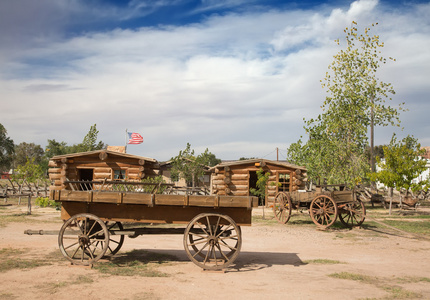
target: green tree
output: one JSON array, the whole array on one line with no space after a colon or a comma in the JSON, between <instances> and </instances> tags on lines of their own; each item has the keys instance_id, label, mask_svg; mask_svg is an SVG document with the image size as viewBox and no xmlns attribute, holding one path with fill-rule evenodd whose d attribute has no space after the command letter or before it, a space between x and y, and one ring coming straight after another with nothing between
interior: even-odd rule
<instances>
[{"instance_id":1,"label":"green tree","mask_svg":"<svg viewBox=\"0 0 430 300\"><path fill-rule=\"evenodd\" d=\"M371 161L373 161L373 128L378 125L383 126L400 124L399 111L403 110L403 104L396 108L385 105L387 97L390 101L389 95L395 93L391 84L380 81L376 74L381 65L387 61L381 54L380 48L384 46L377 35L370 36L370 28L366 28L362 34L358 33L357 23L353 22L351 28L346 28L346 49L336 54L322 83L323 88L327 88L328 95L322 106L323 112L315 119L305 120L305 129L310 139L305 145L293 144L294 151L304 151L308 156L301 154L293 154L289 159L294 160L301 156L310 173L319 178L326 177L329 183L347 183L352 186L360 182L365 178L369 168L369 162L366 157L366 148L369 140L367 136L370 128L371 152ZM339 40L335 41L340 45ZM293 152L292 148L289 153Z\"/></svg>"},{"instance_id":2,"label":"green tree","mask_svg":"<svg viewBox=\"0 0 430 300\"><path fill-rule=\"evenodd\" d=\"M188 185L195 187L198 179L204 175L207 167L217 165L220 161L207 148L203 154L196 155L194 150L190 148L191 146L188 142L185 149L179 152L178 156L171 158L172 169L171 170L171 178L173 181L177 181L181 178L185 179Z\"/></svg>"},{"instance_id":3,"label":"green tree","mask_svg":"<svg viewBox=\"0 0 430 300\"><path fill-rule=\"evenodd\" d=\"M95 123L93 126L91 126L89 131L82 141L82 143L75 145L71 147L71 153L92 151L104 149L106 147L104 143L100 140L97 144L97 139L99 131L97 130L96 125Z\"/></svg>"},{"instance_id":4,"label":"green tree","mask_svg":"<svg viewBox=\"0 0 430 300\"><path fill-rule=\"evenodd\" d=\"M67 143L62 141L63 142L57 142L55 139L51 140L48 139L48 144L45 149L45 155L48 159L54 156L68 154L70 150L70 146L67 146Z\"/></svg>"},{"instance_id":5,"label":"green tree","mask_svg":"<svg viewBox=\"0 0 430 300\"><path fill-rule=\"evenodd\" d=\"M390 188L395 188L399 190L403 188L408 192L410 188L421 187L429 181L423 182L413 183L413 180L419 176L426 168L426 160L420 157L425 154L425 151L418 142L418 140L409 135L400 141L397 140L394 134L389 145L384 147L385 160L377 158L377 163L380 171L371 173L370 176L372 180L378 181Z\"/></svg>"},{"instance_id":6,"label":"green tree","mask_svg":"<svg viewBox=\"0 0 430 300\"><path fill-rule=\"evenodd\" d=\"M15 146L15 150L14 165L17 166L26 164L27 161L33 159L34 163L38 164L42 163L44 156L44 151L42 147L33 143L29 143L23 142Z\"/></svg>"},{"instance_id":7,"label":"green tree","mask_svg":"<svg viewBox=\"0 0 430 300\"><path fill-rule=\"evenodd\" d=\"M27 160L27 161L24 165L20 165L14 170L14 174L12 176L13 179L18 181L19 182L23 182L24 180L30 183L34 183L38 180L45 179L44 173L41 166L40 165L35 163L35 160L36 159L32 158Z\"/></svg>"},{"instance_id":8,"label":"green tree","mask_svg":"<svg viewBox=\"0 0 430 300\"><path fill-rule=\"evenodd\" d=\"M86 135L81 143L70 146L65 142L57 142L55 139L51 140L48 139L48 145L46 146L45 153L48 159L54 156L80 152L84 152L104 149L107 146L101 141L97 142L98 134L99 132L96 127L95 123L90 129Z\"/></svg>"},{"instance_id":9,"label":"green tree","mask_svg":"<svg viewBox=\"0 0 430 300\"><path fill-rule=\"evenodd\" d=\"M9 137L7 135L7 131L4 126L0 123L0 171L8 171L10 167L13 160L14 148L14 144L13 140Z\"/></svg>"}]
</instances>

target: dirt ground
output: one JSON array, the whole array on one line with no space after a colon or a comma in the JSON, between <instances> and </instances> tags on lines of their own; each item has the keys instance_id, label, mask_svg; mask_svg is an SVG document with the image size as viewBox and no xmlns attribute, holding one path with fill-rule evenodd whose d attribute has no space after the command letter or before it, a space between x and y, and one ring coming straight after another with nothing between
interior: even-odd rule
<instances>
[{"instance_id":1,"label":"dirt ground","mask_svg":"<svg viewBox=\"0 0 430 300\"><path fill-rule=\"evenodd\" d=\"M161 235L143 236L133 239L126 237L124 245L118 255L124 255L133 249L173 255L175 259L171 262L155 265L156 269L163 273L165 277L121 276L104 274L94 268L70 265L59 253L56 235L24 235L25 229L59 230L61 223L59 212L49 208L33 208L33 217L26 217L24 222L15 219L26 212L26 206L11 206L2 207L1 214L15 215L13 220L0 229L0 251L7 255L0 256L3 261L18 259L46 261L50 264L31 268L14 268L0 273L0 299L200 299L391 299L395 298L414 299L430 299L430 241L412 238L402 233L358 228L352 230L338 229L319 231L312 225L282 225L272 221L261 220L262 207L252 211L258 218L251 227L242 227L243 243L241 252L234 265L223 272L205 272L188 260L182 245L182 235ZM271 219L270 211L265 209L265 219Z\"/></svg>"}]
</instances>

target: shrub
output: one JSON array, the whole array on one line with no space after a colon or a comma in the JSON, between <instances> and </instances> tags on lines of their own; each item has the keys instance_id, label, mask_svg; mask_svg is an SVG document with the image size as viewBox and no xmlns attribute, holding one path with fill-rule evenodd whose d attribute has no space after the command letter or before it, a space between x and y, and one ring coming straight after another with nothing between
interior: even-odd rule
<instances>
[{"instance_id":1,"label":"shrub","mask_svg":"<svg viewBox=\"0 0 430 300\"><path fill-rule=\"evenodd\" d=\"M49 198L47 197L37 197L34 203L40 207L50 207L59 208L61 207L61 203L53 201L54 200L49 200Z\"/></svg>"}]
</instances>

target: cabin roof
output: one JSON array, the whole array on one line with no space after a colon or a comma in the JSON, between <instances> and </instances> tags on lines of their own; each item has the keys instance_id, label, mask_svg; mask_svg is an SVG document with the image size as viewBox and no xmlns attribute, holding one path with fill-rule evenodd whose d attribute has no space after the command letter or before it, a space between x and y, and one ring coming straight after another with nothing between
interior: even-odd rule
<instances>
[{"instance_id":1,"label":"cabin roof","mask_svg":"<svg viewBox=\"0 0 430 300\"><path fill-rule=\"evenodd\" d=\"M233 161L223 162L215 166L210 169L211 171L215 169L216 168L222 168L228 166L235 166L252 164L259 163L263 163L285 167L289 168L294 169L306 170L306 167L302 166L295 165L285 161L277 161L262 159L249 159L247 160L243 160Z\"/></svg>"},{"instance_id":2,"label":"cabin roof","mask_svg":"<svg viewBox=\"0 0 430 300\"><path fill-rule=\"evenodd\" d=\"M156 163L157 161L156 159L140 156L114 151L106 150L94 150L96 151L81 152L62 155L58 155L51 158L51 160L59 160L63 158L70 158L88 156L92 156L97 155L101 153L106 153L110 156L114 156L130 158L135 159L143 159L143 160Z\"/></svg>"}]
</instances>

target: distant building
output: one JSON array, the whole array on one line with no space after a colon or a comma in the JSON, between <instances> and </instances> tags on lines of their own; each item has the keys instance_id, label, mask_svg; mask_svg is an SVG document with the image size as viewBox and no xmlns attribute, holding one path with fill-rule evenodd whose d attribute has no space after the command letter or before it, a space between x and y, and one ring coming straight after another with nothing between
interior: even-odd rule
<instances>
[{"instance_id":1,"label":"distant building","mask_svg":"<svg viewBox=\"0 0 430 300\"><path fill-rule=\"evenodd\" d=\"M10 172L2 172L1 175L1 179L7 179L5 180L10 179L11 179L12 174L13 174L12 170L8 171Z\"/></svg>"},{"instance_id":2,"label":"distant building","mask_svg":"<svg viewBox=\"0 0 430 300\"><path fill-rule=\"evenodd\" d=\"M423 158L426 158L428 161L430 158L430 147L428 146L426 147L422 147L422 149L426 150L426 154L423 155Z\"/></svg>"}]
</instances>

